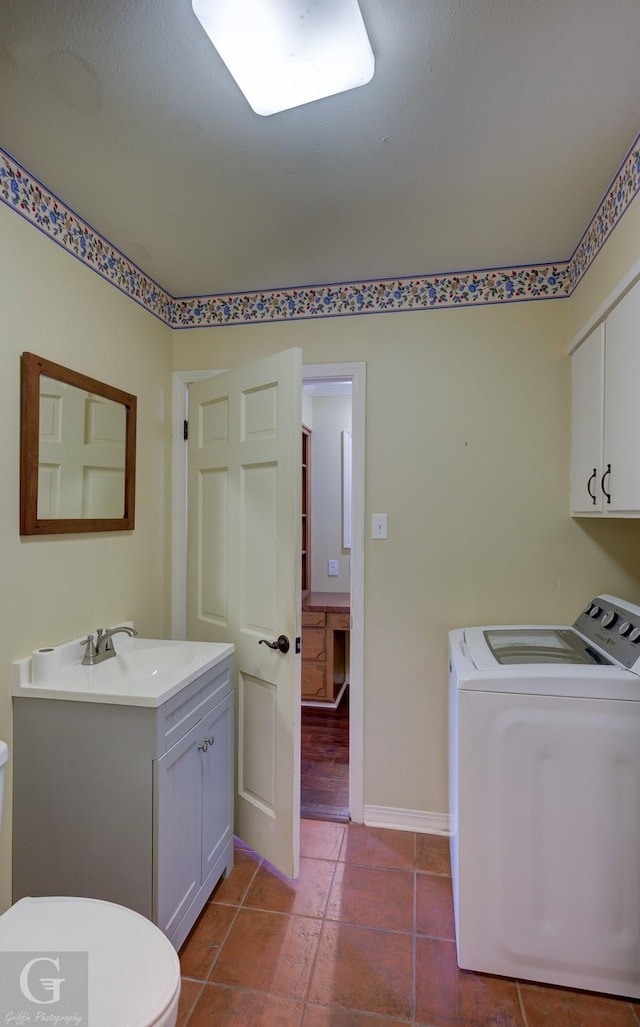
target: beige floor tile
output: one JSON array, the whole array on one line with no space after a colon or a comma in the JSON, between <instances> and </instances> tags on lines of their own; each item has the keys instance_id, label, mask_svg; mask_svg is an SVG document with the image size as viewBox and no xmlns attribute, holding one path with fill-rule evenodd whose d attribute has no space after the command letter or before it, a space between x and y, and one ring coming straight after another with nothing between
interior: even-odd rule
<instances>
[{"instance_id":1,"label":"beige floor tile","mask_svg":"<svg viewBox=\"0 0 640 1027\"><path fill-rule=\"evenodd\" d=\"M283 875L265 861L259 868L243 901L243 906L313 917L323 917L334 875L335 865L334 861L300 857L300 877L293 881Z\"/></svg>"},{"instance_id":2,"label":"beige floor tile","mask_svg":"<svg viewBox=\"0 0 640 1027\"><path fill-rule=\"evenodd\" d=\"M327 919L370 927L411 933L413 929L413 903L414 873L403 871L341 863L337 866L326 912Z\"/></svg>"},{"instance_id":3,"label":"beige floor tile","mask_svg":"<svg viewBox=\"0 0 640 1027\"><path fill-rule=\"evenodd\" d=\"M300 1027L303 1007L302 1002L295 1002L279 997L215 985L206 984L198 1004L197 1009L189 1023L189 1027L267 1027Z\"/></svg>"},{"instance_id":4,"label":"beige floor tile","mask_svg":"<svg viewBox=\"0 0 640 1027\"><path fill-rule=\"evenodd\" d=\"M340 861L372 866L408 870L413 870L415 862L415 834L411 832L397 831L352 824L346 826L346 834L340 856Z\"/></svg>"},{"instance_id":5,"label":"beige floor tile","mask_svg":"<svg viewBox=\"0 0 640 1027\"><path fill-rule=\"evenodd\" d=\"M410 1017L412 984L412 937L408 935L370 929L344 924L325 922L308 998L312 1004L329 1005L400 1019Z\"/></svg>"},{"instance_id":6,"label":"beige floor tile","mask_svg":"<svg viewBox=\"0 0 640 1027\"><path fill-rule=\"evenodd\" d=\"M325 859L338 860L346 829L345 824L315 820L302 819L300 830L300 856Z\"/></svg>"},{"instance_id":7,"label":"beige floor tile","mask_svg":"<svg viewBox=\"0 0 640 1027\"><path fill-rule=\"evenodd\" d=\"M210 976L212 982L262 991L295 999L304 999L317 949L322 921L308 918L241 908L235 920Z\"/></svg>"}]
</instances>

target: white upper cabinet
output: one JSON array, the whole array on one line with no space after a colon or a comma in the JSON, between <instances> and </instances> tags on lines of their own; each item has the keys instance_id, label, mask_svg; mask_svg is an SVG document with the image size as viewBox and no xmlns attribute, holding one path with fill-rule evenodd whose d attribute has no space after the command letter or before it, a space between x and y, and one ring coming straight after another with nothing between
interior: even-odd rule
<instances>
[{"instance_id":1,"label":"white upper cabinet","mask_svg":"<svg viewBox=\"0 0 640 1027\"><path fill-rule=\"evenodd\" d=\"M640 517L640 402L637 395L640 382L640 281L619 302L605 321L588 336L572 356L572 432L571 513L578 516L595 516Z\"/></svg>"},{"instance_id":2,"label":"white upper cabinet","mask_svg":"<svg viewBox=\"0 0 640 1027\"><path fill-rule=\"evenodd\" d=\"M601 485L603 469L605 324L603 324L588 336L572 356L571 370L572 376L572 453L571 476L571 508L573 514L586 514L601 513L603 509L603 496Z\"/></svg>"}]
</instances>

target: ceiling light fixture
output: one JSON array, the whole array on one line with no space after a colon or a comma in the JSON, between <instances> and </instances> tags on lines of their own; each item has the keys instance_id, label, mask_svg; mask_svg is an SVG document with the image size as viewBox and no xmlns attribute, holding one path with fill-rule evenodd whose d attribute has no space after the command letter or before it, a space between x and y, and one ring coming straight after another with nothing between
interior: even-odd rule
<instances>
[{"instance_id":1,"label":"ceiling light fixture","mask_svg":"<svg viewBox=\"0 0 640 1027\"><path fill-rule=\"evenodd\" d=\"M252 108L258 115L269 115L364 85L370 81L374 72L374 58L357 0L192 0L193 11Z\"/></svg>"}]
</instances>

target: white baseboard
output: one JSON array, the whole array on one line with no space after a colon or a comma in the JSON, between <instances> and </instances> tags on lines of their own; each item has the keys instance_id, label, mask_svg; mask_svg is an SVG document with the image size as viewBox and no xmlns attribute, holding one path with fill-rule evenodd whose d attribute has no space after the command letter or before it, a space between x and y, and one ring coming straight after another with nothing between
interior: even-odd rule
<instances>
[{"instance_id":1,"label":"white baseboard","mask_svg":"<svg viewBox=\"0 0 640 1027\"><path fill-rule=\"evenodd\" d=\"M430 834L451 835L451 819L449 814L435 813L424 811L372 805L365 805L363 811L363 818L365 825Z\"/></svg>"},{"instance_id":2,"label":"white baseboard","mask_svg":"<svg viewBox=\"0 0 640 1027\"><path fill-rule=\"evenodd\" d=\"M307 700L301 700L301 706L311 708L337 710L349 682L348 677L343 684L334 702L326 702Z\"/></svg>"}]
</instances>

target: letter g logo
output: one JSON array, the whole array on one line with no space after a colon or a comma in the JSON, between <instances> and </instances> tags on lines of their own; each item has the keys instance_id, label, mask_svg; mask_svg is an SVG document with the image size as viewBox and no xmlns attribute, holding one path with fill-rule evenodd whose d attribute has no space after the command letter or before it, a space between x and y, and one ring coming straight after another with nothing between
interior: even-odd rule
<instances>
[{"instance_id":1,"label":"letter g logo","mask_svg":"<svg viewBox=\"0 0 640 1027\"><path fill-rule=\"evenodd\" d=\"M54 1004L60 1001L61 984L66 979L62 977L54 978L39 977L38 981L44 993L49 992L52 997L44 999L35 997L31 991L29 980L30 970L38 963L51 963L59 973L60 969L59 958L55 959L43 956L35 958L26 964L20 974L19 982L22 993L28 1001L38 1005Z\"/></svg>"}]
</instances>

